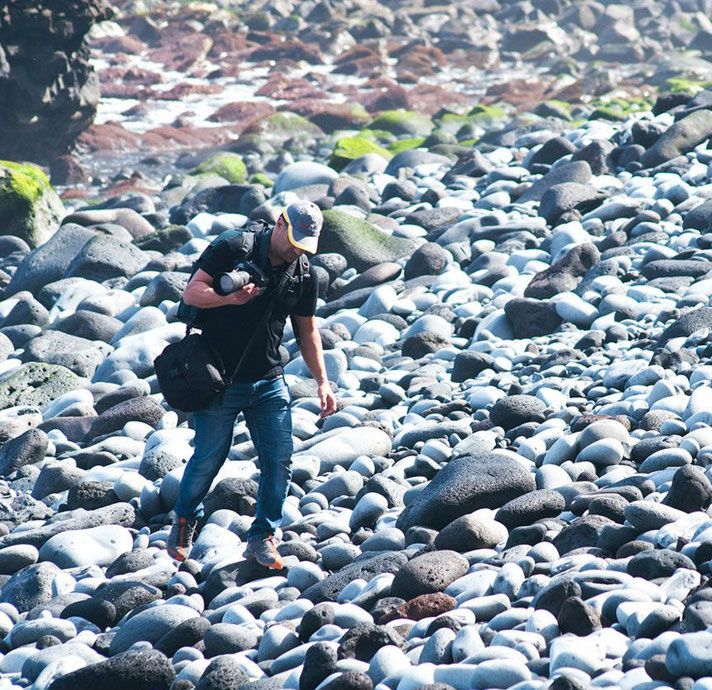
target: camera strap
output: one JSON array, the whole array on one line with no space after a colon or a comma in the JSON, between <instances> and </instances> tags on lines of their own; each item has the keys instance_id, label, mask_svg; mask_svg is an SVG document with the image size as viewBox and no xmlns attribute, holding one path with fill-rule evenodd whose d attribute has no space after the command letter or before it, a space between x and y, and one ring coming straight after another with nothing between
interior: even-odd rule
<instances>
[{"instance_id":1,"label":"camera strap","mask_svg":"<svg viewBox=\"0 0 712 690\"><path fill-rule=\"evenodd\" d=\"M270 317L275 306L277 299L283 295L287 285L293 277L297 268L299 262L298 260L291 263L283 273L276 288L272 294L260 320L256 326L249 340L245 346L238 362L230 377L226 379L226 386L230 386L243 363L247 354L253 345L258 335L266 324Z\"/></svg>"}]
</instances>

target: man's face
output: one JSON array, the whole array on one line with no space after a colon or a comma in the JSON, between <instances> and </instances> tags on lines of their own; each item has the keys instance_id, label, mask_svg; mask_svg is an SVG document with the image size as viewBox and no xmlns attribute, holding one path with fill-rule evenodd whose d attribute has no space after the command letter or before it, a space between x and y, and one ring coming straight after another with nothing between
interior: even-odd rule
<instances>
[{"instance_id":1,"label":"man's face","mask_svg":"<svg viewBox=\"0 0 712 690\"><path fill-rule=\"evenodd\" d=\"M304 250L298 248L291 244L288 235L286 221L280 216L276 223L273 235L274 248L279 257L287 263L291 263L303 254L308 253Z\"/></svg>"}]
</instances>

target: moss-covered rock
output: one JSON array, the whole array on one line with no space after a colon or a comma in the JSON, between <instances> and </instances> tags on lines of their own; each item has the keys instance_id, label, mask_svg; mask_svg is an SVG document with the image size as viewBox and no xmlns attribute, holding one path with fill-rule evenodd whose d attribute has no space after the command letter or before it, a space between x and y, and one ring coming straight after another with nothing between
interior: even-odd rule
<instances>
[{"instance_id":1,"label":"moss-covered rock","mask_svg":"<svg viewBox=\"0 0 712 690\"><path fill-rule=\"evenodd\" d=\"M32 249L42 244L51 236L64 214L64 208L61 201L52 188L45 174L34 165L16 163L8 161L0 161L0 234L17 236L24 239Z\"/></svg>"},{"instance_id":2,"label":"moss-covered rock","mask_svg":"<svg viewBox=\"0 0 712 690\"><path fill-rule=\"evenodd\" d=\"M712 81L688 79L681 77L669 77L664 82L660 90L666 93L670 92L672 93L677 92L688 93L694 95L701 91L712 87Z\"/></svg>"},{"instance_id":3,"label":"moss-covered rock","mask_svg":"<svg viewBox=\"0 0 712 690\"><path fill-rule=\"evenodd\" d=\"M432 129L433 124L430 118L425 115L414 111L400 110L383 111L369 125L369 129L378 129L386 131L399 136L405 135L412 136L427 136Z\"/></svg>"},{"instance_id":4,"label":"moss-covered rock","mask_svg":"<svg viewBox=\"0 0 712 690\"><path fill-rule=\"evenodd\" d=\"M389 152L394 155L406 150L418 148L422 146L425 141L425 137L413 137L411 138L401 139L395 142L388 147Z\"/></svg>"},{"instance_id":5,"label":"moss-covered rock","mask_svg":"<svg viewBox=\"0 0 712 690\"><path fill-rule=\"evenodd\" d=\"M23 405L41 407L46 405L65 393L84 386L88 381L77 376L71 371L63 366L46 363L33 362L23 366L0 384L0 409Z\"/></svg>"},{"instance_id":6,"label":"moss-covered rock","mask_svg":"<svg viewBox=\"0 0 712 690\"><path fill-rule=\"evenodd\" d=\"M210 157L194 168L190 173L195 174L210 173L218 175L231 183L242 183L246 181L247 177L247 168L241 157L236 153L225 152Z\"/></svg>"},{"instance_id":7,"label":"moss-covered rock","mask_svg":"<svg viewBox=\"0 0 712 690\"><path fill-rule=\"evenodd\" d=\"M417 246L409 240L388 235L366 221L336 210L328 210L323 212L324 222L319 244L319 253L338 253L345 257L349 265L360 272L380 263L390 262L412 254Z\"/></svg>"},{"instance_id":8,"label":"moss-covered rock","mask_svg":"<svg viewBox=\"0 0 712 690\"><path fill-rule=\"evenodd\" d=\"M467 116L468 121L482 127L488 127L502 120L507 117L507 113L503 107L494 105L482 105L481 104L473 107L469 112Z\"/></svg>"},{"instance_id":9,"label":"moss-covered rock","mask_svg":"<svg viewBox=\"0 0 712 690\"><path fill-rule=\"evenodd\" d=\"M265 138L270 143L279 145L288 139L300 139L324 136L321 128L298 114L287 111L275 113L267 117L252 123L244 130L241 139L245 135L258 134Z\"/></svg>"},{"instance_id":10,"label":"moss-covered rock","mask_svg":"<svg viewBox=\"0 0 712 690\"><path fill-rule=\"evenodd\" d=\"M261 185L266 188L270 188L274 186L274 181L267 176L266 174L262 173L256 173L251 175L249 179L249 183L253 184L257 184Z\"/></svg>"},{"instance_id":11,"label":"moss-covered rock","mask_svg":"<svg viewBox=\"0 0 712 690\"><path fill-rule=\"evenodd\" d=\"M382 156L386 160L390 160L393 154L370 139L362 136L354 137L343 137L337 140L331 157L329 161L329 166L336 170L340 170L348 164L349 162L369 153L375 153Z\"/></svg>"}]
</instances>

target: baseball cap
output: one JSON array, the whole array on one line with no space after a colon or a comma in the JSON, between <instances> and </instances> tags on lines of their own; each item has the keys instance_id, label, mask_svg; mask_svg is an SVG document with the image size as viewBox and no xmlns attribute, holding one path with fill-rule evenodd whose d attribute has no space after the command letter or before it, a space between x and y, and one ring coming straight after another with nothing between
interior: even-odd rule
<instances>
[{"instance_id":1,"label":"baseball cap","mask_svg":"<svg viewBox=\"0 0 712 690\"><path fill-rule=\"evenodd\" d=\"M287 206L281 214L287 225L288 237L292 245L313 254L317 252L318 240L323 221L321 210L314 203L307 201L297 201Z\"/></svg>"}]
</instances>

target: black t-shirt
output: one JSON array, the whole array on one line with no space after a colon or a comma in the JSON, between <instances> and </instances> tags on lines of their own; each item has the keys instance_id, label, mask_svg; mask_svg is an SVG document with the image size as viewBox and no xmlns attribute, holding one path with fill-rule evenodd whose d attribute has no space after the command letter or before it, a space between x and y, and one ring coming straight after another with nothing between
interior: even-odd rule
<instances>
[{"instance_id":1,"label":"black t-shirt","mask_svg":"<svg viewBox=\"0 0 712 690\"><path fill-rule=\"evenodd\" d=\"M202 332L219 353L229 374L234 370L255 328L260 322L282 275L289 265L272 266L268 259L259 262L260 255L266 256L265 249L269 240L269 233L256 235L253 251L249 258L260 266L270 278L269 286L259 295L244 305L230 305L202 310ZM296 303L292 309L283 300L277 300L270 317L255 338L234 379L238 381L257 381L267 374L274 375L281 373L279 350L286 320L290 313L300 316L311 316L315 315L318 292L318 281L312 265L296 295ZM230 271L243 260L236 257L227 241L221 240L207 248L200 257L199 267L213 278L220 273Z\"/></svg>"}]
</instances>

